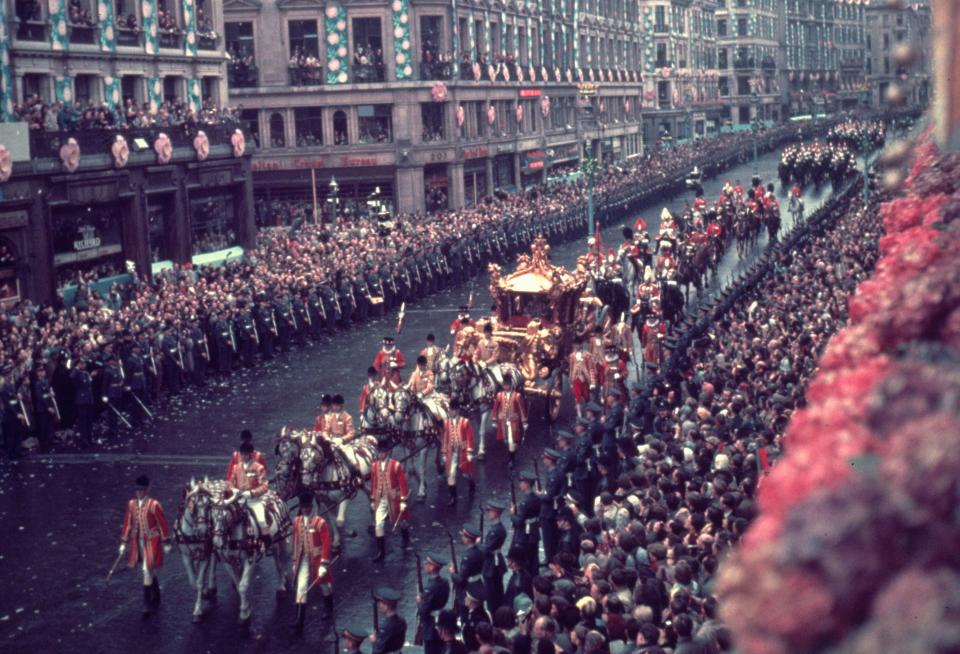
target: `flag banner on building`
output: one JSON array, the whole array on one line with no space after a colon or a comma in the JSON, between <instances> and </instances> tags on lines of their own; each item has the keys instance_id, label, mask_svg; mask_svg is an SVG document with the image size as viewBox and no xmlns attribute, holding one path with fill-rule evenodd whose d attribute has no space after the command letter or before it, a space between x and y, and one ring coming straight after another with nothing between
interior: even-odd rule
<instances>
[{"instance_id":1,"label":"flag banner on building","mask_svg":"<svg viewBox=\"0 0 960 654\"><path fill-rule=\"evenodd\" d=\"M581 67L580 65L579 36L580 32L579 31L580 23L579 19L580 5L581 0L573 0L573 68L579 75Z\"/></svg>"},{"instance_id":2,"label":"flag banner on building","mask_svg":"<svg viewBox=\"0 0 960 654\"><path fill-rule=\"evenodd\" d=\"M197 56L198 52L197 45L195 0L182 0L182 7L183 25L185 40L185 50L187 55L193 56Z\"/></svg>"},{"instance_id":3,"label":"flag banner on building","mask_svg":"<svg viewBox=\"0 0 960 654\"><path fill-rule=\"evenodd\" d=\"M113 3L109 0L98 0L97 7L97 14L98 20L100 45L101 51L108 52L116 52L116 46Z\"/></svg>"},{"instance_id":4,"label":"flag banner on building","mask_svg":"<svg viewBox=\"0 0 960 654\"><path fill-rule=\"evenodd\" d=\"M393 0L391 5L395 60L395 72L397 80L407 80L413 78L409 22L409 0Z\"/></svg>"},{"instance_id":5,"label":"flag banner on building","mask_svg":"<svg viewBox=\"0 0 960 654\"><path fill-rule=\"evenodd\" d=\"M500 20L499 51L502 57L508 52L507 33L507 17L505 12L501 11L500 14Z\"/></svg>"},{"instance_id":6,"label":"flag banner on building","mask_svg":"<svg viewBox=\"0 0 960 654\"><path fill-rule=\"evenodd\" d=\"M472 9L469 11L468 22L468 42L470 53L470 60L472 64L477 61L477 38L475 24L475 20Z\"/></svg>"},{"instance_id":7,"label":"flag banner on building","mask_svg":"<svg viewBox=\"0 0 960 654\"><path fill-rule=\"evenodd\" d=\"M150 55L157 54L159 50L158 39L158 25L156 13L156 0L142 0L141 8L142 10L142 23L145 42L145 52Z\"/></svg>"},{"instance_id":8,"label":"flag banner on building","mask_svg":"<svg viewBox=\"0 0 960 654\"><path fill-rule=\"evenodd\" d=\"M327 72L326 76L327 84L333 85L344 84L349 81L348 68L347 10L342 4L331 4L326 7L325 14L325 29L327 48Z\"/></svg>"}]
</instances>

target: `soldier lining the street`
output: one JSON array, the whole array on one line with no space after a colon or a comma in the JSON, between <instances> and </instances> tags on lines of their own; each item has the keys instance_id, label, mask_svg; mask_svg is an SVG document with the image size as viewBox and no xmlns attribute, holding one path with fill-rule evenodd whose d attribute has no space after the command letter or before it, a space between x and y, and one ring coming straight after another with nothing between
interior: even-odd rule
<instances>
[{"instance_id":1,"label":"soldier lining the street","mask_svg":"<svg viewBox=\"0 0 960 654\"><path fill-rule=\"evenodd\" d=\"M340 635L342 639L344 651L349 652L362 652L361 648L363 644L370 636L366 631L354 626L347 626L341 630Z\"/></svg>"},{"instance_id":2,"label":"soldier lining the street","mask_svg":"<svg viewBox=\"0 0 960 654\"><path fill-rule=\"evenodd\" d=\"M481 535L477 528L469 524L465 524L460 531L461 542L466 548L461 555L459 567L455 568L452 563L449 569L451 574L451 581L456 593L454 607L461 620L465 622L467 615L467 608L465 602L466 591L468 584L482 582L483 553L477 545Z\"/></svg>"},{"instance_id":3,"label":"soldier lining the street","mask_svg":"<svg viewBox=\"0 0 960 654\"><path fill-rule=\"evenodd\" d=\"M397 614L397 606L401 598L400 593L391 588L380 588L373 594L377 602L377 609L382 615L379 621L379 629L369 637L373 644L372 654L388 654L401 651L405 644L407 624L404 619Z\"/></svg>"},{"instance_id":4,"label":"soldier lining the street","mask_svg":"<svg viewBox=\"0 0 960 654\"><path fill-rule=\"evenodd\" d=\"M504 595L503 578L506 571L506 566L500 550L505 543L507 534L505 528L501 522L501 515L507 508L505 504L492 498L485 503L482 508L487 512L488 526L482 542L479 546L484 558L482 570L482 579L488 610L493 614L500 606Z\"/></svg>"},{"instance_id":5,"label":"soldier lining the street","mask_svg":"<svg viewBox=\"0 0 960 654\"><path fill-rule=\"evenodd\" d=\"M428 554L424 561L423 567L427 578L422 596L418 594L416 599L418 606L417 612L425 654L437 654L443 645L436 627L436 618L435 613L444 609L449 598L450 590L450 582L440 574L446 563L442 558Z\"/></svg>"},{"instance_id":6,"label":"soldier lining the street","mask_svg":"<svg viewBox=\"0 0 960 654\"><path fill-rule=\"evenodd\" d=\"M533 490L536 476L533 472L523 471L518 474L518 480L520 493L517 499L517 504L511 507L513 532L512 548L518 548L524 555L523 565L531 577L536 576L539 572L539 554L541 499Z\"/></svg>"}]
</instances>

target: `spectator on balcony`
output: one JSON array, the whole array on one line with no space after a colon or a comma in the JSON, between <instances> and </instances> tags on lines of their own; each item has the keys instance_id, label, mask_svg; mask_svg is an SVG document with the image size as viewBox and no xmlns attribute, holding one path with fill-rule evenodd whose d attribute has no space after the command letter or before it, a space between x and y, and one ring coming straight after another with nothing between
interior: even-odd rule
<instances>
[{"instance_id":1,"label":"spectator on balcony","mask_svg":"<svg viewBox=\"0 0 960 654\"><path fill-rule=\"evenodd\" d=\"M204 9L201 6L197 11L197 16L196 31L198 35L203 38L216 40L218 36L214 28L213 22L205 13Z\"/></svg>"},{"instance_id":2,"label":"spectator on balcony","mask_svg":"<svg viewBox=\"0 0 960 654\"><path fill-rule=\"evenodd\" d=\"M71 25L85 27L91 27L95 24L88 8L79 0L70 0L68 8L68 17Z\"/></svg>"}]
</instances>

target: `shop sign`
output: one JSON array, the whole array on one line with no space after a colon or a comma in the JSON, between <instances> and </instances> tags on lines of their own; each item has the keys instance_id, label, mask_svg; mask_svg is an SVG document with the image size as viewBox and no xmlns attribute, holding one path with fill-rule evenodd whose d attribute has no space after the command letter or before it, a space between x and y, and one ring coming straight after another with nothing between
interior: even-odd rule
<instances>
[{"instance_id":1,"label":"shop sign","mask_svg":"<svg viewBox=\"0 0 960 654\"><path fill-rule=\"evenodd\" d=\"M91 225L82 225L76 229L81 239L73 241L73 249L78 252L92 249L99 248L101 244L101 239L97 236L95 227Z\"/></svg>"},{"instance_id":2,"label":"shop sign","mask_svg":"<svg viewBox=\"0 0 960 654\"><path fill-rule=\"evenodd\" d=\"M577 85L579 95L584 96L592 96L596 95L601 85L595 83L585 82Z\"/></svg>"},{"instance_id":3,"label":"shop sign","mask_svg":"<svg viewBox=\"0 0 960 654\"><path fill-rule=\"evenodd\" d=\"M541 89L537 88L524 88L519 90L519 98L536 98L541 97L542 93Z\"/></svg>"},{"instance_id":4,"label":"shop sign","mask_svg":"<svg viewBox=\"0 0 960 654\"><path fill-rule=\"evenodd\" d=\"M232 175L230 170L216 170L214 171L204 171L200 173L199 178L200 185L203 187L217 187L230 185L232 181Z\"/></svg>"},{"instance_id":5,"label":"shop sign","mask_svg":"<svg viewBox=\"0 0 960 654\"><path fill-rule=\"evenodd\" d=\"M537 149L523 153L523 167L529 170L539 170L544 168L547 155L545 151L541 149Z\"/></svg>"},{"instance_id":6,"label":"shop sign","mask_svg":"<svg viewBox=\"0 0 960 654\"><path fill-rule=\"evenodd\" d=\"M565 161L571 159L577 158L579 154L577 142L571 144L556 146L547 150L547 155L551 161Z\"/></svg>"},{"instance_id":7,"label":"shop sign","mask_svg":"<svg viewBox=\"0 0 960 654\"><path fill-rule=\"evenodd\" d=\"M473 148L467 148L463 149L463 158L467 159L484 158L489 156L489 152L488 148L484 147L477 147Z\"/></svg>"},{"instance_id":8,"label":"shop sign","mask_svg":"<svg viewBox=\"0 0 960 654\"><path fill-rule=\"evenodd\" d=\"M362 167L386 165L375 156L351 156L346 155L337 157L308 159L303 158L287 159L255 159L252 163L252 171L259 172L277 171L288 169L297 169L301 170L318 169L333 167Z\"/></svg>"},{"instance_id":9,"label":"shop sign","mask_svg":"<svg viewBox=\"0 0 960 654\"><path fill-rule=\"evenodd\" d=\"M67 188L67 197L68 201L74 204L88 204L100 202L108 202L117 199L119 192L118 186L116 182L110 182L110 183L96 184L72 185Z\"/></svg>"}]
</instances>

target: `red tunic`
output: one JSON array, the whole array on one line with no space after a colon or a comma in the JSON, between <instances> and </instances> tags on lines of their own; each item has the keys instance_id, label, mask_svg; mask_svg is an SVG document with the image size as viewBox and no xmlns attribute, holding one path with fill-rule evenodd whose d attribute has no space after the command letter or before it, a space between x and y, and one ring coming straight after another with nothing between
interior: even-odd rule
<instances>
[{"instance_id":1,"label":"red tunic","mask_svg":"<svg viewBox=\"0 0 960 654\"><path fill-rule=\"evenodd\" d=\"M225 478L228 482L233 474L233 468L241 463L241 453L238 451L234 451L228 466ZM263 455L260 451L256 450L253 453L253 460L260 464L266 469L267 465Z\"/></svg>"},{"instance_id":2,"label":"red tunic","mask_svg":"<svg viewBox=\"0 0 960 654\"><path fill-rule=\"evenodd\" d=\"M319 566L329 564L331 545L329 530L327 523L322 517L318 516L305 517L301 515L294 520L293 529L293 571L296 576L302 556L307 556L308 563L310 584L317 583L332 583L332 573L328 570L326 575L319 581L317 581L317 574Z\"/></svg>"},{"instance_id":3,"label":"red tunic","mask_svg":"<svg viewBox=\"0 0 960 654\"><path fill-rule=\"evenodd\" d=\"M162 507L159 502L151 498L145 498L142 504L135 498L129 501L121 532L121 539L124 543L133 542L129 548L128 567L135 567L140 559L140 540L144 542L143 555L147 570L151 572L163 566L163 543L168 542L170 538L169 529Z\"/></svg>"},{"instance_id":4,"label":"red tunic","mask_svg":"<svg viewBox=\"0 0 960 654\"><path fill-rule=\"evenodd\" d=\"M401 371L405 365L405 360L403 355L398 349L388 352L381 349L378 353L374 361L373 366L380 375L382 379L388 379L399 386L402 384ZM389 365L392 363L396 365Z\"/></svg>"},{"instance_id":5,"label":"red tunic","mask_svg":"<svg viewBox=\"0 0 960 654\"><path fill-rule=\"evenodd\" d=\"M569 357L569 376L571 380L575 402L579 403L588 401L590 398L590 387L596 384L596 369L594 362L593 355L588 351L577 352L571 353Z\"/></svg>"},{"instance_id":6,"label":"red tunic","mask_svg":"<svg viewBox=\"0 0 960 654\"><path fill-rule=\"evenodd\" d=\"M359 402L361 416L366 411L367 403L369 400L370 394L375 391L379 384L376 382L372 383L368 381L363 387L360 393Z\"/></svg>"},{"instance_id":7,"label":"red tunic","mask_svg":"<svg viewBox=\"0 0 960 654\"><path fill-rule=\"evenodd\" d=\"M233 467L231 476L227 480L228 484L236 490L241 492L249 490L253 496L257 496L265 494L269 489L265 467L254 460L245 465L241 463Z\"/></svg>"},{"instance_id":8,"label":"red tunic","mask_svg":"<svg viewBox=\"0 0 960 654\"><path fill-rule=\"evenodd\" d=\"M641 339L644 349L644 357L646 362L660 364L660 349L656 335L666 335L666 327L663 323L658 321L655 325L651 325L648 321L643 327L641 334Z\"/></svg>"},{"instance_id":9,"label":"red tunic","mask_svg":"<svg viewBox=\"0 0 960 654\"><path fill-rule=\"evenodd\" d=\"M458 453L457 465L462 473L469 474L474 471L474 463L468 459L468 453L472 453L474 448L474 433L469 419L459 416L453 418L449 418L444 421L443 428L442 442L443 454L446 468L449 472L453 450L456 446Z\"/></svg>"},{"instance_id":10,"label":"red tunic","mask_svg":"<svg viewBox=\"0 0 960 654\"><path fill-rule=\"evenodd\" d=\"M603 397L605 397L614 391L622 397L625 393L625 381L627 377L625 362L619 357L613 361L609 361L605 360L600 363L600 378L602 386Z\"/></svg>"},{"instance_id":11,"label":"red tunic","mask_svg":"<svg viewBox=\"0 0 960 654\"><path fill-rule=\"evenodd\" d=\"M522 425L527 422L527 415L525 405L520 394L515 391L499 391L496 396L491 410L497 421L497 430L496 437L499 442L507 439L508 424L512 429L514 443L520 444L522 436Z\"/></svg>"},{"instance_id":12,"label":"red tunic","mask_svg":"<svg viewBox=\"0 0 960 654\"><path fill-rule=\"evenodd\" d=\"M371 502L375 507L379 505L382 498L386 496L389 506L390 520L397 523L399 515L404 519L408 519L407 510L400 514L400 502L406 502L408 495L408 488L404 470L401 464L396 459L389 459L385 462L378 460L374 463L371 473L371 489L370 494ZM386 462L386 471L381 470Z\"/></svg>"},{"instance_id":13,"label":"red tunic","mask_svg":"<svg viewBox=\"0 0 960 654\"><path fill-rule=\"evenodd\" d=\"M468 326L475 328L475 323L472 319L462 320L458 318L451 323L450 334L453 335L457 333L461 328Z\"/></svg>"}]
</instances>

